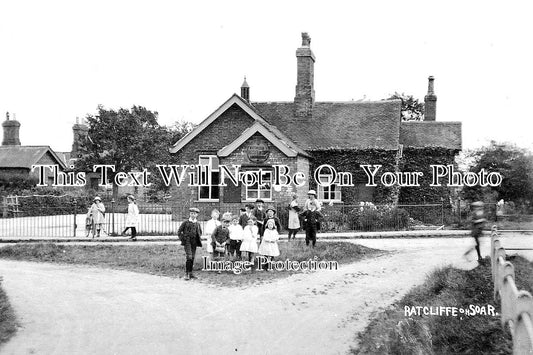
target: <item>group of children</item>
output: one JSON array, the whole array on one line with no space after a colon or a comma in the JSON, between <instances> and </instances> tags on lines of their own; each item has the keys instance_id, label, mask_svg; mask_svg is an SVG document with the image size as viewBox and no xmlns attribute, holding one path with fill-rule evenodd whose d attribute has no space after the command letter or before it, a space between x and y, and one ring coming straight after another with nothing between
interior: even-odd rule
<instances>
[{"instance_id":1,"label":"group of children","mask_svg":"<svg viewBox=\"0 0 533 355\"><path fill-rule=\"evenodd\" d=\"M208 253L212 253L215 259L228 256L234 259L246 259L253 263L255 254L263 255L270 259L280 255L279 248L277 243L281 229L281 225L279 219L275 216L276 212L275 208L271 206L264 209L262 200L257 200L255 208L251 205L247 205L241 211L239 216L227 212L222 215L221 221L219 221L220 214L218 210L213 210L211 214L211 219L205 224L204 237L207 241L206 247Z\"/></svg>"}]
</instances>

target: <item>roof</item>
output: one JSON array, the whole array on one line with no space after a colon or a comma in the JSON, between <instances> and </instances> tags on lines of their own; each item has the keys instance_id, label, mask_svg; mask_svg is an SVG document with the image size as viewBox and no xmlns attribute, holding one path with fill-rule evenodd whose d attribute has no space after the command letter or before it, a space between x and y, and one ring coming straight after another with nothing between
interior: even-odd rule
<instances>
[{"instance_id":1,"label":"roof","mask_svg":"<svg viewBox=\"0 0 533 355\"><path fill-rule=\"evenodd\" d=\"M243 144L251 137L256 133L259 133L269 141L287 156L291 157L295 157L298 153L297 149L293 149L290 145L278 137L270 130L266 126L259 122L255 122L253 125L248 128L235 140L230 144L223 148L219 150L217 155L221 157L227 157L234 151Z\"/></svg>"},{"instance_id":2,"label":"roof","mask_svg":"<svg viewBox=\"0 0 533 355\"><path fill-rule=\"evenodd\" d=\"M265 130L272 135L264 138L266 138L276 145L281 144L285 146L292 151L305 156L309 155L276 127L270 124L258 113L256 109L235 93L230 98L190 132L177 142L170 148L170 153L176 153L191 141L228 109L233 105L237 105L243 109L247 114L255 120L255 124L245 130L244 130L242 134L248 134L252 128L263 134ZM220 151L225 151L229 149L237 149L231 144ZM259 130L258 126L253 126L258 122L263 129Z\"/></svg>"},{"instance_id":3,"label":"roof","mask_svg":"<svg viewBox=\"0 0 533 355\"><path fill-rule=\"evenodd\" d=\"M419 148L438 147L456 150L461 150L462 145L461 126L461 122L415 121L403 121L400 126L400 143L406 147Z\"/></svg>"},{"instance_id":4,"label":"roof","mask_svg":"<svg viewBox=\"0 0 533 355\"><path fill-rule=\"evenodd\" d=\"M401 100L384 100L371 102L315 102L314 104L311 118L294 116L294 102L263 102L251 103L257 112L272 125L285 134L301 148L307 151L335 149L369 149L373 148L389 150L398 150Z\"/></svg>"},{"instance_id":5,"label":"roof","mask_svg":"<svg viewBox=\"0 0 533 355\"><path fill-rule=\"evenodd\" d=\"M23 146L9 145L7 146L0 146L0 168L24 168L31 169L34 164L38 163L41 158L47 153L50 153L53 158L62 169L66 169L66 166L62 159L48 146Z\"/></svg>"}]
</instances>

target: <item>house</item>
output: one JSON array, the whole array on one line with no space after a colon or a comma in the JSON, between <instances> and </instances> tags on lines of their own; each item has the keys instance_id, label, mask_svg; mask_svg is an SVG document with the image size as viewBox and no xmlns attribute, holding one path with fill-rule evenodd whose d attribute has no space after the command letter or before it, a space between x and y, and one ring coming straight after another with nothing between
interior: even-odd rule
<instances>
[{"instance_id":1,"label":"house","mask_svg":"<svg viewBox=\"0 0 533 355\"><path fill-rule=\"evenodd\" d=\"M0 176L2 181L8 180L14 177L25 179L34 179L36 183L39 178L39 173L38 169L31 169L35 165L58 165L58 171L65 171L67 167L66 163L61 156L54 152L50 146L22 146L19 137L19 132L21 124L16 119L10 119L8 112L6 119L2 124L3 130L3 137L2 146L0 146ZM44 181L49 182L53 179L52 172L48 169L44 169Z\"/></svg>"},{"instance_id":2,"label":"house","mask_svg":"<svg viewBox=\"0 0 533 355\"><path fill-rule=\"evenodd\" d=\"M182 184L173 187L172 198L176 204L183 206L194 204L207 209L225 204L242 204L260 199L286 204L295 193L302 202L310 189L316 189L320 200L337 204L354 204L364 201L379 203L413 203L441 201L449 196L447 187L431 187L426 179L418 187L404 188L369 185L361 164L381 164L382 168L377 176L387 171L421 171L429 176L430 164L454 164L455 155L461 150L461 122L436 122L436 96L434 90L434 77L429 77L428 92L425 98L425 117L423 121L401 121L401 101L393 100L353 102L315 102L314 73L315 56L310 47L311 40L307 33L302 33L302 46L296 50L297 64L297 82L294 100L289 102L254 102L250 100L250 87L245 80L241 87L241 95L233 95L189 133L171 147L170 151L180 164L208 166L211 182L209 186L193 186ZM242 171L251 173L261 171L262 182L222 186L217 186L221 176L221 165L229 166L240 165ZM291 172L303 172L307 178L302 185L273 186L273 165L287 165ZM321 174L314 175L317 168L325 164L353 175L352 186L341 186L341 181L328 181L332 176L327 170L320 170ZM326 187L315 182L334 182Z\"/></svg>"}]
</instances>

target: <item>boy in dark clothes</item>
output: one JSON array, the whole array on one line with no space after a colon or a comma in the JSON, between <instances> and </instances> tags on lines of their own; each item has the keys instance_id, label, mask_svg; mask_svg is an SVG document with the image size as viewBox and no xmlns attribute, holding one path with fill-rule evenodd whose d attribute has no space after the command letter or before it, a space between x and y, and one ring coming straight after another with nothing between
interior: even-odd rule
<instances>
[{"instance_id":1,"label":"boy in dark clothes","mask_svg":"<svg viewBox=\"0 0 533 355\"><path fill-rule=\"evenodd\" d=\"M317 211L316 203L310 202L307 210L303 212L304 222L303 222L306 235L305 240L307 247L311 241L313 249L316 243L316 236L318 228L319 220L321 216L321 213Z\"/></svg>"},{"instance_id":2,"label":"boy in dark clothes","mask_svg":"<svg viewBox=\"0 0 533 355\"><path fill-rule=\"evenodd\" d=\"M214 257L224 257L226 250L226 245L229 241L230 237L229 236L229 225L231 221L231 213L224 213L222 220L222 225L215 227L217 228L213 231L212 238L212 245L214 252Z\"/></svg>"},{"instance_id":3,"label":"boy in dark clothes","mask_svg":"<svg viewBox=\"0 0 533 355\"><path fill-rule=\"evenodd\" d=\"M256 206L252 212L252 214L256 219L257 225L259 232L259 236L263 236L264 227L263 223L266 215L264 209L263 210L264 202L262 199L257 199L256 202Z\"/></svg>"},{"instance_id":4,"label":"boy in dark clothes","mask_svg":"<svg viewBox=\"0 0 533 355\"><path fill-rule=\"evenodd\" d=\"M245 212L243 213L239 216L239 223L243 229L244 228L248 225L247 224L248 220L252 217L252 213L253 205L247 204L245 206Z\"/></svg>"},{"instance_id":5,"label":"boy in dark clothes","mask_svg":"<svg viewBox=\"0 0 533 355\"><path fill-rule=\"evenodd\" d=\"M188 220L182 222L178 230L178 236L181 242L184 247L186 255L186 275L184 279L189 280L196 277L192 274L196 248L202 246L201 241L201 237L202 233L200 225L197 220L199 209L194 207L189 209L189 214L190 216Z\"/></svg>"}]
</instances>

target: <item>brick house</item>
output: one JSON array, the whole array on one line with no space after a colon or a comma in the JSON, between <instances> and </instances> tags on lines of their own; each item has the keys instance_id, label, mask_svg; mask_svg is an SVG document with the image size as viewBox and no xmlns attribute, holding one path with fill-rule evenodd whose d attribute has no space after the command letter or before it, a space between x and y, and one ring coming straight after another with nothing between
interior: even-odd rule
<instances>
[{"instance_id":1,"label":"brick house","mask_svg":"<svg viewBox=\"0 0 533 355\"><path fill-rule=\"evenodd\" d=\"M447 196L447 189L421 186L416 194L410 189L375 187L366 186L366 177L359 164L383 164L383 171L400 171L405 168L425 171L429 169L428 160L440 163L453 164L455 156L461 148L461 122L436 122L436 99L433 77L429 78L428 93L425 98L425 121L401 121L401 100L389 100L366 102L315 102L314 79L315 56L311 50L309 35L302 33L302 47L297 49L297 82L294 102L250 102L250 88L245 79L239 96L234 94L191 132L173 145L170 150L179 164L198 164L211 167L212 186L195 187L184 184L173 187L172 198L177 205L186 206L192 204L208 209L217 205L234 203L243 204L258 198L275 203L288 203L294 193L303 202L310 188L316 189L320 201L355 205L361 201L384 202L420 202ZM237 163L243 171L262 171L264 184L216 186L221 174L219 165L230 166ZM312 172L322 164L329 164L338 170L353 173L353 186L317 186ZM307 178L302 186L272 186L272 165L286 164L292 172L303 172ZM321 181L328 176L316 176Z\"/></svg>"}]
</instances>

